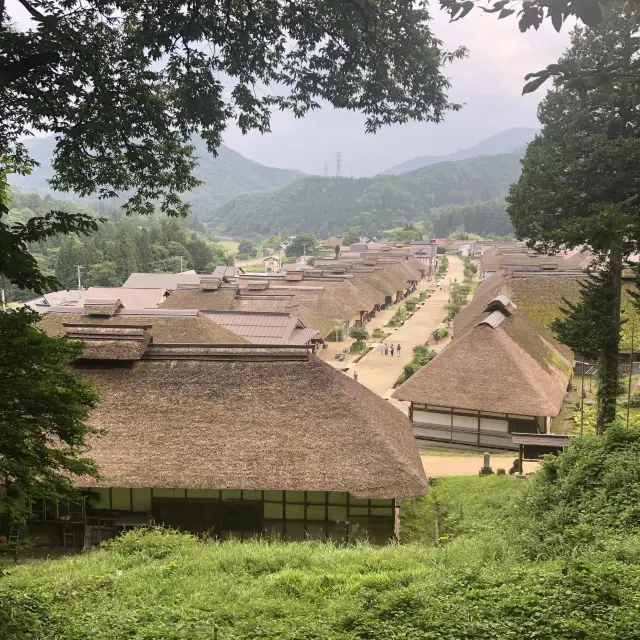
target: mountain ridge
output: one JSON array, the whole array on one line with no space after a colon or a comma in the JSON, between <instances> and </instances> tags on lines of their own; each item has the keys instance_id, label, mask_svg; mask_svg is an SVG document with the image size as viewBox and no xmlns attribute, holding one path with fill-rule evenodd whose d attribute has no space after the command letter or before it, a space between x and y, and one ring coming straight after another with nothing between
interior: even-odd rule
<instances>
[{"instance_id":1,"label":"mountain ridge","mask_svg":"<svg viewBox=\"0 0 640 640\"><path fill-rule=\"evenodd\" d=\"M194 176L205 183L183 196L190 203L195 214L202 215L212 208L241 193L280 187L289 182L306 175L302 171L269 167L247 158L225 145L220 146L217 157L211 156L201 138L194 139L195 155L199 157L199 164L194 170ZM92 198L82 198L73 193L64 193L53 191L47 181L54 174L50 164L56 142L54 135L41 138L31 138L24 142L31 157L40 163L40 167L35 167L29 175L12 174L9 178L10 185L25 191L37 190L75 201L86 201Z\"/></svg>"},{"instance_id":2,"label":"mountain ridge","mask_svg":"<svg viewBox=\"0 0 640 640\"><path fill-rule=\"evenodd\" d=\"M398 175L411 172L430 165L442 162L469 159L481 156L492 155L499 155L512 152L524 146L534 138L540 129L528 127L514 127L506 130L492 136L468 148L462 149L443 156L431 155L419 156L393 166L379 173L378 175Z\"/></svg>"}]
</instances>

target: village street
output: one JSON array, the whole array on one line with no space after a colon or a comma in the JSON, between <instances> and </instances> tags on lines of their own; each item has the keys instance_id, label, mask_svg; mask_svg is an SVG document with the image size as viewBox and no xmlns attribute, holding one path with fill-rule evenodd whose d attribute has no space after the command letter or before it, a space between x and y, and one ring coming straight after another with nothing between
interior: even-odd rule
<instances>
[{"instance_id":1,"label":"village street","mask_svg":"<svg viewBox=\"0 0 640 640\"><path fill-rule=\"evenodd\" d=\"M366 326L370 334L378 327L391 334L383 341L388 345L401 345L401 356L383 356L378 349L373 349L357 363L353 364L336 362L333 355L352 342L330 343L329 348L320 352L321 358L337 368L346 369L345 374L351 377L356 370L359 382L387 400L406 414L408 410L408 403L398 401L390 397L393 392L393 386L402 372L404 365L412 361L412 347L425 344L429 338L429 347L438 353L450 340L450 336L436 345L430 337L438 327L443 326L449 295L449 281L463 282L463 261L455 256L449 256L449 269L447 275L436 285L435 281L421 281L416 292L435 289L427 301L398 329L384 327L396 310L398 305L378 313ZM443 476L476 475L482 465L482 454L465 454L461 455L424 452L422 456L423 465L428 476L434 477ZM492 467L509 469L516 454L492 456ZM525 472L532 472L537 467L537 463L525 463Z\"/></svg>"},{"instance_id":2,"label":"village street","mask_svg":"<svg viewBox=\"0 0 640 640\"><path fill-rule=\"evenodd\" d=\"M383 341L389 345L401 345L401 356L382 355L378 349L373 349L349 371L352 376L354 369L358 374L358 381L382 397L389 398L393 390L393 386L402 372L404 365L410 362L413 356L412 350L415 346L424 345L436 329L442 325L446 312L445 308L449 299L448 280L463 282L463 263L458 257L449 256L449 271L427 301L400 327L396 329L382 327L396 311L397 306L378 315L366 326L370 333L378 326L391 334ZM420 282L418 291L431 288L434 282ZM431 337L429 347L439 352L443 345L443 340L436 348ZM391 400L398 408L402 405L405 411L408 404Z\"/></svg>"}]
</instances>

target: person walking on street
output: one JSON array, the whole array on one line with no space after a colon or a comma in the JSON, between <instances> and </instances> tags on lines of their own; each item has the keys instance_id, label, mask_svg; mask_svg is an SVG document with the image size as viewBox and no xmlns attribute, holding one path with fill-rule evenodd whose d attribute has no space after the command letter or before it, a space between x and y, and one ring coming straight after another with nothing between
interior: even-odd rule
<instances>
[{"instance_id":1,"label":"person walking on street","mask_svg":"<svg viewBox=\"0 0 640 640\"><path fill-rule=\"evenodd\" d=\"M385 342L384 349L384 355L387 356L388 354L388 347L386 343Z\"/></svg>"},{"instance_id":2,"label":"person walking on street","mask_svg":"<svg viewBox=\"0 0 640 640\"><path fill-rule=\"evenodd\" d=\"M398 357L400 357L401 353L401 345L398 343L396 348Z\"/></svg>"},{"instance_id":3,"label":"person walking on street","mask_svg":"<svg viewBox=\"0 0 640 640\"><path fill-rule=\"evenodd\" d=\"M355 383L356 382L358 381L358 375L357 371L354 370L353 375Z\"/></svg>"},{"instance_id":4,"label":"person walking on street","mask_svg":"<svg viewBox=\"0 0 640 640\"><path fill-rule=\"evenodd\" d=\"M381 355L384 355L384 343L382 342L381 341L378 345L379 350Z\"/></svg>"},{"instance_id":5,"label":"person walking on street","mask_svg":"<svg viewBox=\"0 0 640 640\"><path fill-rule=\"evenodd\" d=\"M390 354L392 358L394 354L394 348L393 343L390 347Z\"/></svg>"}]
</instances>

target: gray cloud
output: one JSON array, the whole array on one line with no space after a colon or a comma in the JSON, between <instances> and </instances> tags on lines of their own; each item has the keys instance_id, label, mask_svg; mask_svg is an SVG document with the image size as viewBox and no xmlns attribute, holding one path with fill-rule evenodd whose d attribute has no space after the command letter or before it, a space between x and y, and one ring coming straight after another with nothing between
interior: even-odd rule
<instances>
[{"instance_id":1,"label":"gray cloud","mask_svg":"<svg viewBox=\"0 0 640 640\"><path fill-rule=\"evenodd\" d=\"M462 111L448 115L445 122L439 125L414 123L388 128L374 135L364 134L364 118L357 114L326 108L297 121L288 114L273 114L272 133L262 136L256 133L244 136L232 127L227 132L224 142L241 153L261 163L322 174L327 162L330 174L335 174L335 151L343 152L342 174L356 176L371 175L393 165L419 155L441 155L469 146L512 126L537 126L536 107L544 92L540 90L533 95L521 96L524 75L556 61L568 44L569 28L559 34L547 23L537 32L520 33L513 19L497 20L495 16L474 11L462 21L451 24L444 13L434 8L433 30L449 50L465 44L470 50L470 58L455 63L446 71L452 85L450 94L453 100L465 103Z\"/></svg>"}]
</instances>

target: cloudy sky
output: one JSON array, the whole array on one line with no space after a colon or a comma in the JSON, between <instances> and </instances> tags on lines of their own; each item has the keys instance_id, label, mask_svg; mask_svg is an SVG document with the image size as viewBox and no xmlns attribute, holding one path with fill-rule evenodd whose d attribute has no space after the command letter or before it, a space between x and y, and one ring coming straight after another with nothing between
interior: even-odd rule
<instances>
[{"instance_id":1,"label":"cloudy sky","mask_svg":"<svg viewBox=\"0 0 640 640\"><path fill-rule=\"evenodd\" d=\"M475 10L461 21L449 24L448 15L439 10L437 0L432 0L433 14L433 30L450 51L464 44L470 51L469 57L448 67L446 72L452 83L450 98L465 105L460 112L449 114L441 125L416 123L386 128L374 135L364 134L364 117L353 113L325 108L298 121L287 113L275 112L272 119L272 133L265 135L254 133L244 136L231 124L225 136L225 143L247 157L267 165L298 169L308 173L323 174L326 162L330 176L335 174L336 152L342 152L342 175L355 177L374 174L399 163L420 155L443 155L472 146L490 136L512 127L537 125L536 107L544 92L540 90L532 95L521 97L524 74L536 71L555 61L569 43L569 29L565 26L561 34L557 34L550 24L544 24L538 32L520 33L513 17L502 20ZM29 24L29 16L16 0L8 0L7 7L11 16L23 27Z\"/></svg>"},{"instance_id":2,"label":"cloudy sky","mask_svg":"<svg viewBox=\"0 0 640 640\"><path fill-rule=\"evenodd\" d=\"M533 95L521 97L524 74L536 71L555 61L568 45L569 28L557 34L550 24L546 24L537 32L520 33L513 19L497 20L495 16L473 11L461 21L450 24L446 14L436 8L436 1L432 0L434 18L433 29L449 50L464 44L471 51L468 59L455 63L446 70L452 84L451 98L466 105L462 111L450 114L441 125L415 123L387 128L374 135L364 134L364 118L356 114L328 109L313 113L299 121L286 114L274 114L271 133L267 135L251 134L244 136L236 130L229 129L225 138L227 144L244 155L265 164L323 174L325 161L331 174L335 173L335 152L342 151L342 175L370 175L416 156L445 154L470 146L498 132L517 126L537 126L536 107L544 92L540 90Z\"/></svg>"}]
</instances>

